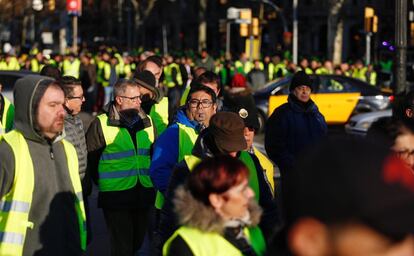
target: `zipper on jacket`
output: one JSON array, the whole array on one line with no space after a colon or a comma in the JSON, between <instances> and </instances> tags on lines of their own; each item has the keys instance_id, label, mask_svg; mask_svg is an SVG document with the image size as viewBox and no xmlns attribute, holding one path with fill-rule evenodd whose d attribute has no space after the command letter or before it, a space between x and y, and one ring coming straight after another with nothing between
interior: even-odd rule
<instances>
[{"instance_id":1,"label":"zipper on jacket","mask_svg":"<svg viewBox=\"0 0 414 256\"><path fill-rule=\"evenodd\" d=\"M52 144L49 143L49 149L50 157L53 161L54 159L54 154Z\"/></svg>"}]
</instances>

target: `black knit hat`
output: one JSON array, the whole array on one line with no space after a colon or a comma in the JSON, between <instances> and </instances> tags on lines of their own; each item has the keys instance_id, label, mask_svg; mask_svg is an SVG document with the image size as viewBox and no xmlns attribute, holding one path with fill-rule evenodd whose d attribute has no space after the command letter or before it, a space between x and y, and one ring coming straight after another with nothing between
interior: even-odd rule
<instances>
[{"instance_id":1,"label":"black knit hat","mask_svg":"<svg viewBox=\"0 0 414 256\"><path fill-rule=\"evenodd\" d=\"M300 72L295 73L291 81L291 83L289 89L291 91L292 91L297 87L304 85L307 86L312 89L312 81L308 75L303 71L298 71Z\"/></svg>"},{"instance_id":2,"label":"black knit hat","mask_svg":"<svg viewBox=\"0 0 414 256\"><path fill-rule=\"evenodd\" d=\"M153 92L154 96L154 100L157 102L162 99L160 91L156 88L156 80L155 76L149 71L145 70L144 71L135 73L134 75L134 79L136 83L137 83L141 86Z\"/></svg>"},{"instance_id":3,"label":"black knit hat","mask_svg":"<svg viewBox=\"0 0 414 256\"><path fill-rule=\"evenodd\" d=\"M256 130L257 131L260 127L260 126L258 118L258 112L255 103L254 98L250 95L245 95L247 96L233 97L234 98L229 97L225 97L225 107L229 109L229 110L238 114L243 120L246 127L252 128Z\"/></svg>"}]
</instances>

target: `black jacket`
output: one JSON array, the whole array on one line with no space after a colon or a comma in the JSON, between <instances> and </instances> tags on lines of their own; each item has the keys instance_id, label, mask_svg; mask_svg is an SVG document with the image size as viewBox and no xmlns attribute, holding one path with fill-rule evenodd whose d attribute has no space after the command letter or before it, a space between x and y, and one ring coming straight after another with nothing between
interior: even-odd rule
<instances>
[{"instance_id":1,"label":"black jacket","mask_svg":"<svg viewBox=\"0 0 414 256\"><path fill-rule=\"evenodd\" d=\"M322 139L327 133L327 125L323 116L319 111L315 103L311 100L306 104L301 103L291 94L288 98L288 102L276 109L274 111L268 120L266 125L265 146L267 153L274 163L279 166L282 174L293 168L295 158L305 149Z\"/></svg>"}]
</instances>

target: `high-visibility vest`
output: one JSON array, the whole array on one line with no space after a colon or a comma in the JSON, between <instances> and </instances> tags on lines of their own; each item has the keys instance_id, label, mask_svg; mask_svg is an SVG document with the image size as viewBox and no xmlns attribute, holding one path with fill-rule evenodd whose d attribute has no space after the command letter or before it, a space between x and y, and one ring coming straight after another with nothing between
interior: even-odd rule
<instances>
[{"instance_id":1,"label":"high-visibility vest","mask_svg":"<svg viewBox=\"0 0 414 256\"><path fill-rule=\"evenodd\" d=\"M268 181L271 188L272 192L274 192L274 164L262 153L256 148L254 148L254 152L259 161L262 168L266 175Z\"/></svg>"},{"instance_id":2,"label":"high-visibility vest","mask_svg":"<svg viewBox=\"0 0 414 256\"><path fill-rule=\"evenodd\" d=\"M14 117L14 107L9 100L5 97L0 95L3 99L4 105L2 116L0 120L0 134L2 134L8 132L13 129Z\"/></svg>"},{"instance_id":3,"label":"high-visibility vest","mask_svg":"<svg viewBox=\"0 0 414 256\"><path fill-rule=\"evenodd\" d=\"M274 79L279 77L283 77L287 75L288 73L288 71L285 64L283 63L279 63L275 65L274 66L274 77L273 77Z\"/></svg>"},{"instance_id":4,"label":"high-visibility vest","mask_svg":"<svg viewBox=\"0 0 414 256\"><path fill-rule=\"evenodd\" d=\"M191 86L189 85L187 85L183 92L181 96L180 102L180 106L184 106L186 103L187 98L191 89Z\"/></svg>"},{"instance_id":5,"label":"high-visibility vest","mask_svg":"<svg viewBox=\"0 0 414 256\"><path fill-rule=\"evenodd\" d=\"M255 198L257 202L259 202L260 194L260 190L259 186L257 170L254 162L249 153L244 151L241 151L239 155L239 160L240 160L245 164L249 171L249 186L251 187L255 194ZM190 171L192 171L195 166L203 160L193 155L188 155L183 157Z\"/></svg>"},{"instance_id":6,"label":"high-visibility vest","mask_svg":"<svg viewBox=\"0 0 414 256\"><path fill-rule=\"evenodd\" d=\"M274 68L274 64L272 63L268 63L267 70L268 78L267 76L268 81L272 81L274 77L274 73L275 69Z\"/></svg>"},{"instance_id":7,"label":"high-visibility vest","mask_svg":"<svg viewBox=\"0 0 414 256\"><path fill-rule=\"evenodd\" d=\"M233 245L221 235L215 232L204 232L198 229L185 226L181 226L167 241L163 247L163 256L169 255L171 243L177 236L180 236L186 243L191 250L194 256L241 256L243 255L241 251ZM253 249L258 256L264 255L266 251L266 244L262 233L259 227L250 227L243 230Z\"/></svg>"},{"instance_id":8,"label":"high-visibility vest","mask_svg":"<svg viewBox=\"0 0 414 256\"><path fill-rule=\"evenodd\" d=\"M29 214L31 209L32 197L35 185L33 164L27 143L22 134L15 130L1 136L0 140L3 139L11 146L15 159L15 172L13 186L9 192L0 200L0 255L23 255L23 248L28 228L33 228L34 223L29 220ZM82 249L86 250L86 217L82 195L82 188L78 170L78 161L75 149L68 141L62 140L66 156L69 173L75 195L74 198L75 208L77 212L80 236L80 244Z\"/></svg>"},{"instance_id":9,"label":"high-visibility vest","mask_svg":"<svg viewBox=\"0 0 414 256\"><path fill-rule=\"evenodd\" d=\"M324 67L322 67L318 68L315 72L315 74L322 75L328 74L332 74L333 73Z\"/></svg>"},{"instance_id":10,"label":"high-visibility vest","mask_svg":"<svg viewBox=\"0 0 414 256\"><path fill-rule=\"evenodd\" d=\"M99 161L98 170L99 175L98 184L100 191L121 191L129 189L133 187L137 184L138 179L143 187L149 188L154 186L153 185L149 175L150 160L150 148L154 140L154 131L152 126L146 128L136 133L137 150L127 129L122 127L108 126L108 117L105 113L98 116L102 129L105 140L106 146Z\"/></svg>"},{"instance_id":11,"label":"high-visibility vest","mask_svg":"<svg viewBox=\"0 0 414 256\"><path fill-rule=\"evenodd\" d=\"M30 61L31 69L31 71L34 72L40 72L44 65L45 64L40 64L38 60L34 58Z\"/></svg>"},{"instance_id":12,"label":"high-visibility vest","mask_svg":"<svg viewBox=\"0 0 414 256\"><path fill-rule=\"evenodd\" d=\"M372 71L368 72L368 70L365 74L366 78L366 81L370 83L372 86L376 86L377 77L377 73L374 71Z\"/></svg>"},{"instance_id":13,"label":"high-visibility vest","mask_svg":"<svg viewBox=\"0 0 414 256\"><path fill-rule=\"evenodd\" d=\"M9 62L7 63L5 60L0 62L0 70L12 70L10 71L20 70L20 66L18 61L16 57L11 57Z\"/></svg>"},{"instance_id":14,"label":"high-visibility vest","mask_svg":"<svg viewBox=\"0 0 414 256\"><path fill-rule=\"evenodd\" d=\"M164 132L168 125L168 116L169 118L168 109L168 97L163 97L159 103L155 104L151 107L150 114L149 114L152 119L157 131L158 136Z\"/></svg>"},{"instance_id":15,"label":"high-visibility vest","mask_svg":"<svg viewBox=\"0 0 414 256\"><path fill-rule=\"evenodd\" d=\"M164 73L164 83L167 87L171 88L182 85L183 81L182 80L182 76L180 70L179 65L175 63L172 63L164 67L163 71ZM172 76L172 70L175 69L176 69L176 76L175 78L178 84L175 84L174 79Z\"/></svg>"},{"instance_id":16,"label":"high-visibility vest","mask_svg":"<svg viewBox=\"0 0 414 256\"><path fill-rule=\"evenodd\" d=\"M177 123L179 132L178 135L179 136L178 151L179 152L177 162L178 163L184 160L185 156L191 155L195 142L197 139L198 135L195 129L180 123ZM164 204L164 198L163 194L159 191L157 191L155 203L155 207L158 209L162 209L162 208Z\"/></svg>"},{"instance_id":17,"label":"high-visibility vest","mask_svg":"<svg viewBox=\"0 0 414 256\"><path fill-rule=\"evenodd\" d=\"M253 63L249 61L247 61L244 63L239 60L238 59L235 63L235 67L237 71L237 72L241 73L245 75L249 73L253 68Z\"/></svg>"},{"instance_id":18,"label":"high-visibility vest","mask_svg":"<svg viewBox=\"0 0 414 256\"><path fill-rule=\"evenodd\" d=\"M79 59L75 59L73 60L75 61L71 62L67 59L66 58L63 62L63 75L66 76L72 76L76 78L79 78L80 63Z\"/></svg>"},{"instance_id":19,"label":"high-visibility vest","mask_svg":"<svg viewBox=\"0 0 414 256\"><path fill-rule=\"evenodd\" d=\"M364 67L360 69L354 69L352 73L352 77L355 78L359 79L363 81L367 81L366 78L366 73L367 69L368 68Z\"/></svg>"},{"instance_id":20,"label":"high-visibility vest","mask_svg":"<svg viewBox=\"0 0 414 256\"><path fill-rule=\"evenodd\" d=\"M109 86L109 81L111 72L111 68L110 64L102 60L98 62L97 75L97 82L102 84L103 87L105 87Z\"/></svg>"}]
</instances>

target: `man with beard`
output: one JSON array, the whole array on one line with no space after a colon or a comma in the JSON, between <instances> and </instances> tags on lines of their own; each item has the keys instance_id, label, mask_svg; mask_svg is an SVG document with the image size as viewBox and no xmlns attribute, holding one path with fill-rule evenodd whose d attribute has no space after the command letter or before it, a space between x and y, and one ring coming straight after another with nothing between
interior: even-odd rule
<instances>
[{"instance_id":1,"label":"man with beard","mask_svg":"<svg viewBox=\"0 0 414 256\"><path fill-rule=\"evenodd\" d=\"M151 160L150 148L155 138L155 134L151 119L141 108L141 95L139 86L134 80L119 80L114 86L114 100L104 107L104 113L96 117L88 130L86 137L88 152L88 171L99 188L98 207L102 208L107 226L110 234L111 248L111 255L133 255L142 243L148 224L147 218L148 212L154 201L154 190L149 174L149 169Z\"/></svg>"},{"instance_id":2,"label":"man with beard","mask_svg":"<svg viewBox=\"0 0 414 256\"><path fill-rule=\"evenodd\" d=\"M35 75L30 75L17 81L14 90L14 100L16 104L15 121L15 130L3 135L0 140L0 255L83 255L82 251L86 249L85 212L82 197L82 189L78 171L78 159L74 147L62 137L65 113L63 106L65 98L64 93L58 83L49 78Z\"/></svg>"}]
</instances>

